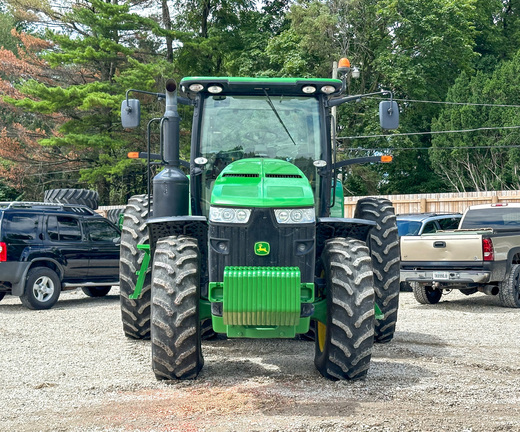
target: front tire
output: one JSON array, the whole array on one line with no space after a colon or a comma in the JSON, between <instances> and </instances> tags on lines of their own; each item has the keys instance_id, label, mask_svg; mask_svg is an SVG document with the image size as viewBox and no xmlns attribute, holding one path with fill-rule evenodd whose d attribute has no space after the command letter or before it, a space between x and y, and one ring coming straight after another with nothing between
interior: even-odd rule
<instances>
[{"instance_id":1,"label":"front tire","mask_svg":"<svg viewBox=\"0 0 520 432\"><path fill-rule=\"evenodd\" d=\"M411 284L415 299L422 304L438 304L442 296L442 291L435 289L429 285L422 285L416 282L412 282Z\"/></svg>"},{"instance_id":2,"label":"front tire","mask_svg":"<svg viewBox=\"0 0 520 432\"><path fill-rule=\"evenodd\" d=\"M513 308L520 308L520 264L513 264L511 268L504 281L500 283L499 288L499 298L503 306Z\"/></svg>"},{"instance_id":3,"label":"front tire","mask_svg":"<svg viewBox=\"0 0 520 432\"><path fill-rule=\"evenodd\" d=\"M152 303L151 307L152 319L151 331L152 351L152 368L158 380L195 379L203 366L199 312L200 288L200 255L196 239L184 236L170 236L157 241L152 270Z\"/></svg>"},{"instance_id":4,"label":"front tire","mask_svg":"<svg viewBox=\"0 0 520 432\"><path fill-rule=\"evenodd\" d=\"M354 217L374 221L377 225L371 230L368 241L372 258L374 277L374 286L376 297L376 301L383 315L383 319L375 321L375 342L384 343L389 342L394 336L398 312L400 284L400 262L399 239L394 209L391 202L386 199L367 197L359 200L356 206Z\"/></svg>"},{"instance_id":5,"label":"front tire","mask_svg":"<svg viewBox=\"0 0 520 432\"><path fill-rule=\"evenodd\" d=\"M340 238L334 238L326 242L321 259L321 265L326 283L327 323L317 322L315 352L315 365L319 372L325 377L332 380L353 380L365 377L369 369L374 339L374 301L373 274L369 249L363 241Z\"/></svg>"},{"instance_id":6,"label":"front tire","mask_svg":"<svg viewBox=\"0 0 520 432\"><path fill-rule=\"evenodd\" d=\"M52 308L58 300L61 290L61 282L59 277L54 271L49 268L43 267L38 267L30 270L27 276L24 292L20 297L20 299L23 305L30 309L37 310L43 310Z\"/></svg>"},{"instance_id":7,"label":"front tire","mask_svg":"<svg viewBox=\"0 0 520 432\"><path fill-rule=\"evenodd\" d=\"M149 244L149 237L146 222L149 212L147 195L138 195L130 198L124 212L124 219L121 236L120 261L120 302L124 336L134 339L150 339L150 333L151 274L151 269L147 268L140 299L130 299L129 296L134 292L138 276L135 273L140 270L142 261L144 257L144 252L136 248L138 244Z\"/></svg>"}]
</instances>

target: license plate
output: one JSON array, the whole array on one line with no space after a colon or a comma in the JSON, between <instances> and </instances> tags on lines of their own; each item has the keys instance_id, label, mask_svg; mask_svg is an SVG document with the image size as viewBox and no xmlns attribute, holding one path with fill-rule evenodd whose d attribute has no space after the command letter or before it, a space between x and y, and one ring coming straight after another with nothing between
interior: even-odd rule
<instances>
[{"instance_id":1,"label":"license plate","mask_svg":"<svg viewBox=\"0 0 520 432\"><path fill-rule=\"evenodd\" d=\"M449 273L447 272L433 272L433 278L434 280L438 280L449 279Z\"/></svg>"}]
</instances>

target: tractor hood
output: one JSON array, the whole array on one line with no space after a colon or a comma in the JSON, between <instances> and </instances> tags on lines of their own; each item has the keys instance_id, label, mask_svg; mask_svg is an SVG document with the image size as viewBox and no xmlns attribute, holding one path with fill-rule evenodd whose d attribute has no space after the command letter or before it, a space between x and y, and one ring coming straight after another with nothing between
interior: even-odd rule
<instances>
[{"instance_id":1,"label":"tractor hood","mask_svg":"<svg viewBox=\"0 0 520 432\"><path fill-rule=\"evenodd\" d=\"M211 204L216 205L240 207L274 207L278 208L289 207L314 207L314 199L313 192L308 180L300 169L288 162L282 160L272 159L254 158L236 161L228 165L220 174L215 181L212 193Z\"/></svg>"}]
</instances>

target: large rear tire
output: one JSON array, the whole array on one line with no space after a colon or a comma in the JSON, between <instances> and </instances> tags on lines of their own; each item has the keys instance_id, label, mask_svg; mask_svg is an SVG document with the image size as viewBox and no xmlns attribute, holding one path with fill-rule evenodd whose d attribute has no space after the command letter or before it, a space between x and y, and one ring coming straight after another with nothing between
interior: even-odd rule
<instances>
[{"instance_id":1,"label":"large rear tire","mask_svg":"<svg viewBox=\"0 0 520 432\"><path fill-rule=\"evenodd\" d=\"M513 308L520 308L520 264L513 264L511 267L510 272L506 275L506 279L500 283L499 288L499 298L503 306Z\"/></svg>"},{"instance_id":2,"label":"large rear tire","mask_svg":"<svg viewBox=\"0 0 520 432\"><path fill-rule=\"evenodd\" d=\"M363 241L340 238L334 238L326 242L320 264L324 274L326 285L327 323L317 322L315 353L315 364L319 372L325 377L332 380L353 380L365 377L369 368L374 340L374 301L373 274L369 249Z\"/></svg>"},{"instance_id":3,"label":"large rear tire","mask_svg":"<svg viewBox=\"0 0 520 432\"><path fill-rule=\"evenodd\" d=\"M392 204L389 200L385 199L369 197L360 199L357 204L354 217L374 221L377 225L371 230L368 241L371 254L374 274L374 286L376 297L376 302L383 315L383 319L375 321L375 342L384 343L389 342L394 336L398 312L400 284L400 263L399 240L395 214Z\"/></svg>"},{"instance_id":4,"label":"large rear tire","mask_svg":"<svg viewBox=\"0 0 520 432\"><path fill-rule=\"evenodd\" d=\"M200 283L200 255L196 240L190 237L182 236L170 236L157 241L153 263L152 274L152 323L151 330L152 352L152 367L157 379L161 380L192 379L196 378L203 365L203 361L201 345L201 333L199 317Z\"/></svg>"},{"instance_id":5,"label":"large rear tire","mask_svg":"<svg viewBox=\"0 0 520 432\"><path fill-rule=\"evenodd\" d=\"M98 209L99 195L97 191L86 189L52 189L44 192L44 201L51 203L74 204L86 205L87 206L94 210Z\"/></svg>"},{"instance_id":6,"label":"large rear tire","mask_svg":"<svg viewBox=\"0 0 520 432\"><path fill-rule=\"evenodd\" d=\"M138 244L149 244L149 237L146 222L149 212L147 195L138 195L130 198L125 210L121 238L120 261L120 302L124 335L133 339L150 339L150 313L151 291L151 268L147 270L143 288L139 299L130 299L129 296L134 292L138 276L135 273L140 270L142 261L144 257L144 252L136 248Z\"/></svg>"}]
</instances>

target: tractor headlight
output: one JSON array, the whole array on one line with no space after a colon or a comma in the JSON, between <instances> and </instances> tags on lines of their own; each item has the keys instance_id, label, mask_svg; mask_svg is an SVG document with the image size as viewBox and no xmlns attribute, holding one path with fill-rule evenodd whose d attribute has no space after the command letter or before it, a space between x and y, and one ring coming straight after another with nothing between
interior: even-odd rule
<instances>
[{"instance_id":1,"label":"tractor headlight","mask_svg":"<svg viewBox=\"0 0 520 432\"><path fill-rule=\"evenodd\" d=\"M209 219L211 222L226 223L235 223L244 224L248 222L250 218L251 214L251 210L242 208L233 208L211 207L209 214Z\"/></svg>"},{"instance_id":2,"label":"tractor headlight","mask_svg":"<svg viewBox=\"0 0 520 432\"><path fill-rule=\"evenodd\" d=\"M315 223L315 208L300 208L298 209L274 209L276 219L279 224L294 224Z\"/></svg>"}]
</instances>

